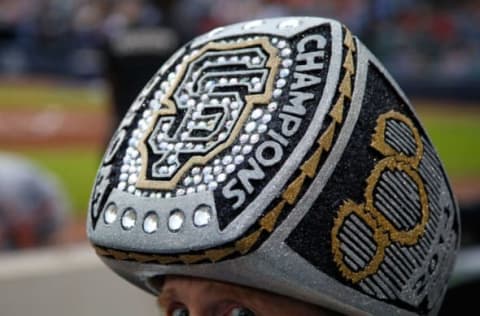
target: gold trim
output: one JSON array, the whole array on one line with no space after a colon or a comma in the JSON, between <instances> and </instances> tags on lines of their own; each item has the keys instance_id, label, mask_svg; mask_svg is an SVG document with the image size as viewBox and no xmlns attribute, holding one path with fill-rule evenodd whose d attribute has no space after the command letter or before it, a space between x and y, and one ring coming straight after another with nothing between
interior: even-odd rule
<instances>
[{"instance_id":1,"label":"gold trim","mask_svg":"<svg viewBox=\"0 0 480 316\"><path fill-rule=\"evenodd\" d=\"M417 170L423 155L423 144L418 131L411 120L407 116L392 110L379 116L370 146L385 156L375 166L367 179L367 185L364 192L365 204L356 204L348 200L341 206L334 221L332 232L332 249L334 260L343 276L354 283L356 283L377 272L384 259L384 249L395 242L403 246L414 246L424 234L429 217L428 196L423 182ZM417 185L419 195L421 219L414 227L407 231L400 230L381 212L374 205L374 191L382 174L387 169L392 171L397 170L406 173ZM373 238L377 246L377 250L368 265L359 271L354 271L348 268L343 259L343 254L340 249L341 243L338 237L338 233L342 226L346 217L352 213L358 215L374 232ZM406 124L412 133L416 146L415 156L408 156L396 150L385 141L387 120L397 120Z\"/></svg>"},{"instance_id":2,"label":"gold trim","mask_svg":"<svg viewBox=\"0 0 480 316\"><path fill-rule=\"evenodd\" d=\"M331 233L333 254L334 260L337 264L341 273L346 277L355 283L376 272L383 261L384 257L384 250L389 244L388 236L382 230L377 227L377 222L370 214L366 212L363 204L355 204L352 200L347 200L340 208L337 216L334 221L334 225ZM358 271L351 270L344 262L344 255L340 248L341 247L341 243L337 236L346 218L352 214L354 214L361 218L366 225L371 228L374 233L373 238L376 244L376 250L374 255L366 267Z\"/></svg>"},{"instance_id":3,"label":"gold trim","mask_svg":"<svg viewBox=\"0 0 480 316\"><path fill-rule=\"evenodd\" d=\"M141 171L136 186L143 189L174 189L177 184L185 173L194 165L204 165L210 160L222 151L233 144L237 136L243 127L254 105L268 103L272 96L275 78L280 62L276 48L270 44L268 38L264 37L253 40L249 40L239 43L231 43L227 44L212 42L206 45L197 53L193 55L183 62L174 83L166 95L163 104L164 106L153 114L153 118L148 128L139 143L138 147L142 160ZM267 52L268 56L266 67L270 69L267 81L265 87L265 92L261 94L253 94L245 96L246 102L245 107L235 125L227 140L222 143L205 155L194 155L187 160L176 172L174 176L168 181L160 180L148 180L146 175L148 163L148 151L145 144L156 125L160 116L175 115L177 111L176 106L172 98L173 94L183 79L189 64L210 50L229 50L245 48L260 45Z\"/></svg>"}]
</instances>

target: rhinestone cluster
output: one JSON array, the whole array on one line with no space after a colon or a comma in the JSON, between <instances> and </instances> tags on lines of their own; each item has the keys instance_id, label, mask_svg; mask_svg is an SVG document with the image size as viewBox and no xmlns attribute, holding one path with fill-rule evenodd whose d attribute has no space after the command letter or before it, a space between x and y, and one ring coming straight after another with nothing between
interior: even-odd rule
<instances>
[{"instance_id":1,"label":"rhinestone cluster","mask_svg":"<svg viewBox=\"0 0 480 316\"><path fill-rule=\"evenodd\" d=\"M268 131L268 124L272 121L272 116L279 106L279 98L285 93L293 62L291 58L292 50L287 41L274 37L269 40L278 50L278 54L281 60L281 64L275 79L271 101L264 106L255 106L252 110L242 129L234 143L214 159L203 166L194 166L177 185L175 189L168 192L148 192L137 188L136 184L141 170L141 160L138 145L142 137L146 132L155 111L160 109L167 93L179 74L180 68L180 63L176 65L175 70L169 73L166 80L160 83L159 88L154 94L132 134L128 144L120 171L119 182L116 188L140 196L147 196L161 198L167 198L205 191L214 191L219 185L227 180L228 175L234 172L246 159L260 141L263 134ZM184 93L179 96L180 106L195 107L190 124L203 124L208 126L208 121L195 121L195 114L207 103L220 104L229 108L232 117L225 122L227 128L234 123L233 119L237 117L240 111L238 102L230 98L210 99L208 95L203 95L199 103L193 104L194 100L188 98L188 94ZM157 135L158 146L180 146L194 150L201 150L201 148L195 148L193 143L178 142L177 144L168 143L162 143L162 131L167 131L170 127L167 121L157 129L161 132ZM260 78L244 76L246 78L219 78L219 84L231 84L241 80L248 80L248 84L255 88L260 82ZM167 168L174 168L175 157L166 157L166 164L161 166L160 174L172 172ZM243 58L245 62L257 63L261 62L260 58L246 55L240 56L230 56L230 59ZM247 41L259 38L258 36L226 41L220 41L220 43L227 43ZM215 60L208 60L205 62L216 63L222 63L227 61L223 56ZM194 51L182 58L184 62L199 51ZM248 27L253 28L259 26L262 22L257 22ZM219 138L227 138L227 132L219 134ZM206 82L206 87L208 92L208 86L213 83ZM191 76L195 79L195 73Z\"/></svg>"},{"instance_id":2,"label":"rhinestone cluster","mask_svg":"<svg viewBox=\"0 0 480 316\"><path fill-rule=\"evenodd\" d=\"M151 234L155 233L160 227L161 220L157 212L152 210L147 212L143 219L139 219L138 212L133 208L129 207L121 212L115 203L110 203L105 209L103 218L106 225L113 225L118 220L123 230L128 231L133 229L138 225L140 225L144 233ZM213 217L212 207L205 204L201 204L194 210L191 220L194 227L199 228L205 227L209 225ZM184 211L178 208L170 211L165 224L170 232L178 232L186 225L187 219Z\"/></svg>"}]
</instances>

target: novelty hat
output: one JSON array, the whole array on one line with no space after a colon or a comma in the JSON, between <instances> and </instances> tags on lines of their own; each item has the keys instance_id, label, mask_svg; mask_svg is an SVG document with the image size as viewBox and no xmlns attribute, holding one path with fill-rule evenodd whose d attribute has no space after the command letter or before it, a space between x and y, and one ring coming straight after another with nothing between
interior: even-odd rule
<instances>
[{"instance_id":1,"label":"novelty hat","mask_svg":"<svg viewBox=\"0 0 480 316\"><path fill-rule=\"evenodd\" d=\"M379 62L346 27L336 21L320 18L297 17L259 20L222 27L196 38L179 50L164 64L140 93L115 133L98 172L88 215L88 236L97 253L107 265L121 276L140 287L155 294L160 290L153 281L166 275L195 276L263 289L295 298L347 314L399 315L435 314L441 303L459 243L459 217L457 207L441 163L407 98Z\"/></svg>"}]
</instances>

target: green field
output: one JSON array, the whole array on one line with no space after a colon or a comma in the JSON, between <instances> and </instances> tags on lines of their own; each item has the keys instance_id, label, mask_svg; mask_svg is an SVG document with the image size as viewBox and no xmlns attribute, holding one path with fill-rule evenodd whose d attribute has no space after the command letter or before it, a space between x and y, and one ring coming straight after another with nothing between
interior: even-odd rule
<instances>
[{"instance_id":1,"label":"green field","mask_svg":"<svg viewBox=\"0 0 480 316\"><path fill-rule=\"evenodd\" d=\"M451 115L430 113L422 118L425 127L440 156L449 175L454 178L465 177L478 177L480 180L480 115L456 114L452 113Z\"/></svg>"}]
</instances>

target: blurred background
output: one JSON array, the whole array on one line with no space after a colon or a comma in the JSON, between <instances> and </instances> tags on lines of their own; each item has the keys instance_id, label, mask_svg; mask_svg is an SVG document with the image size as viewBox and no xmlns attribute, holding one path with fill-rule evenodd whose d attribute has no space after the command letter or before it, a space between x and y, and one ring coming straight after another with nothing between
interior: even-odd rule
<instances>
[{"instance_id":1,"label":"blurred background","mask_svg":"<svg viewBox=\"0 0 480 316\"><path fill-rule=\"evenodd\" d=\"M465 294L480 290L480 176L480 0L437 1L389 0L340 0L330 1L308 0L70 0L0 0L0 315L7 315L154 315L159 313L152 298L125 284L104 268L87 245L84 224L89 196L101 155L115 125L142 87L172 52L195 36L220 25L253 19L291 15L323 16L338 19L349 27L383 63L411 99L445 165L461 208L463 220L462 249L442 313L447 316L460 306L474 305Z\"/></svg>"}]
</instances>

